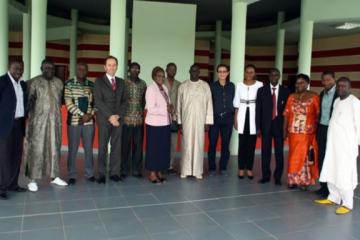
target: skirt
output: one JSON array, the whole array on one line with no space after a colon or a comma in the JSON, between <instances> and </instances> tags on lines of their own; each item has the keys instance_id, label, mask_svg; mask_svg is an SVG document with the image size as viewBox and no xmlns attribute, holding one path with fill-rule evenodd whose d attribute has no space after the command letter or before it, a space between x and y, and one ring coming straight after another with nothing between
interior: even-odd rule
<instances>
[{"instance_id":1,"label":"skirt","mask_svg":"<svg viewBox=\"0 0 360 240\"><path fill-rule=\"evenodd\" d=\"M167 170L170 166L170 159L171 137L171 129L170 125L164 126L154 126L146 125L146 149L145 168L150 171L160 171Z\"/></svg>"}]
</instances>

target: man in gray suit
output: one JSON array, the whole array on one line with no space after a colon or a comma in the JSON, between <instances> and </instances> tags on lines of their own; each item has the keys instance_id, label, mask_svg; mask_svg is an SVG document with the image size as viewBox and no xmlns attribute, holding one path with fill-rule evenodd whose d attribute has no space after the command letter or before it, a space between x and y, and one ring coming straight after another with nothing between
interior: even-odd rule
<instances>
[{"instance_id":1,"label":"man in gray suit","mask_svg":"<svg viewBox=\"0 0 360 240\"><path fill-rule=\"evenodd\" d=\"M111 145L110 160L110 180L117 182L122 180L120 176L121 150L121 131L122 127L121 125L124 108L124 80L115 76L118 65L118 60L112 56L108 56L105 60L105 74L101 77L96 79L94 89L94 98L95 102L98 132L99 151L98 154L98 168L99 176L96 182L105 184L106 180L105 175L108 146L109 140Z\"/></svg>"}]
</instances>

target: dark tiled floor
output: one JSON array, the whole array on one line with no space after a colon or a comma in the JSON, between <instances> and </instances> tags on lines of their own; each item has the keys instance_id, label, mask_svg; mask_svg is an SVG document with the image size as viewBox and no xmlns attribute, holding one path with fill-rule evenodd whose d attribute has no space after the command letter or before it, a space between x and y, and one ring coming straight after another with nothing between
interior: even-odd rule
<instances>
[{"instance_id":1,"label":"dark tiled floor","mask_svg":"<svg viewBox=\"0 0 360 240\"><path fill-rule=\"evenodd\" d=\"M277 239L282 240L321 240L360 239L360 197L355 198L355 210L347 216L336 216L334 207L315 206L312 202L315 197L314 193L287 189L286 186L278 187L273 184L259 185L256 178L252 181L247 179L239 180L236 176L236 162L234 158L230 165L229 176L208 177L201 181L196 181L192 179L182 180L175 176L170 176L165 184L159 186L151 184L144 179L127 178L125 182L115 184L109 181L105 186L86 182L80 179L76 185L64 188L56 187L44 183L40 187L40 192L34 193L10 194L11 200L0 202L0 240L93 240L126 240L261 240ZM255 164L255 173L259 177L259 156ZM62 169L67 169L64 162ZM78 158L81 166L82 159Z\"/></svg>"}]
</instances>

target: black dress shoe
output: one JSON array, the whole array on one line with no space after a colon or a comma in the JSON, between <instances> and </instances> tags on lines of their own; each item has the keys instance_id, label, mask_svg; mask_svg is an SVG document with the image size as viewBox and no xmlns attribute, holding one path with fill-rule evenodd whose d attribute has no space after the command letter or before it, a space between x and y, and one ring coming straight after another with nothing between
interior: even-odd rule
<instances>
[{"instance_id":1,"label":"black dress shoe","mask_svg":"<svg viewBox=\"0 0 360 240\"><path fill-rule=\"evenodd\" d=\"M105 176L99 176L98 180L97 178L97 183L101 184L105 184L106 183L106 179Z\"/></svg>"},{"instance_id":2,"label":"black dress shoe","mask_svg":"<svg viewBox=\"0 0 360 240\"><path fill-rule=\"evenodd\" d=\"M167 173L170 175L176 175L176 171L172 168L171 168L167 170Z\"/></svg>"},{"instance_id":3,"label":"black dress shoe","mask_svg":"<svg viewBox=\"0 0 360 240\"><path fill-rule=\"evenodd\" d=\"M277 179L275 179L275 185L280 186L282 185L281 180Z\"/></svg>"},{"instance_id":4,"label":"black dress shoe","mask_svg":"<svg viewBox=\"0 0 360 240\"><path fill-rule=\"evenodd\" d=\"M297 185L293 184L292 185L288 185L288 189L293 189L297 188Z\"/></svg>"},{"instance_id":5,"label":"black dress shoe","mask_svg":"<svg viewBox=\"0 0 360 240\"><path fill-rule=\"evenodd\" d=\"M8 198L7 193L5 192L1 192L0 195L0 199L3 200L7 200Z\"/></svg>"},{"instance_id":6,"label":"black dress shoe","mask_svg":"<svg viewBox=\"0 0 360 240\"><path fill-rule=\"evenodd\" d=\"M247 176L249 180L253 180L254 178L254 176Z\"/></svg>"},{"instance_id":7,"label":"black dress shoe","mask_svg":"<svg viewBox=\"0 0 360 240\"><path fill-rule=\"evenodd\" d=\"M257 182L260 184L264 184L270 182L270 179L264 178L261 179Z\"/></svg>"},{"instance_id":8,"label":"black dress shoe","mask_svg":"<svg viewBox=\"0 0 360 240\"><path fill-rule=\"evenodd\" d=\"M91 182L95 182L96 180L94 176L90 177L87 179L87 180Z\"/></svg>"},{"instance_id":9,"label":"black dress shoe","mask_svg":"<svg viewBox=\"0 0 360 240\"><path fill-rule=\"evenodd\" d=\"M240 179L244 179L244 176L242 175L238 175L239 180Z\"/></svg>"},{"instance_id":10,"label":"black dress shoe","mask_svg":"<svg viewBox=\"0 0 360 240\"><path fill-rule=\"evenodd\" d=\"M110 180L114 181L115 182L123 181L122 180L122 178L120 176L116 175L112 175L111 177L110 175Z\"/></svg>"},{"instance_id":11,"label":"black dress shoe","mask_svg":"<svg viewBox=\"0 0 360 240\"><path fill-rule=\"evenodd\" d=\"M123 173L124 174L122 174L119 176L123 179L125 179L129 176L128 175Z\"/></svg>"},{"instance_id":12,"label":"black dress shoe","mask_svg":"<svg viewBox=\"0 0 360 240\"><path fill-rule=\"evenodd\" d=\"M132 177L139 178L143 178L143 175L141 173L137 173L132 175L134 176Z\"/></svg>"},{"instance_id":13,"label":"black dress shoe","mask_svg":"<svg viewBox=\"0 0 360 240\"><path fill-rule=\"evenodd\" d=\"M75 185L76 181L76 179L74 178L70 178L68 181L68 185Z\"/></svg>"},{"instance_id":14,"label":"black dress shoe","mask_svg":"<svg viewBox=\"0 0 360 240\"><path fill-rule=\"evenodd\" d=\"M28 190L25 188L23 188L19 186L17 186L17 187L9 189L9 191L18 192L25 192Z\"/></svg>"}]
</instances>

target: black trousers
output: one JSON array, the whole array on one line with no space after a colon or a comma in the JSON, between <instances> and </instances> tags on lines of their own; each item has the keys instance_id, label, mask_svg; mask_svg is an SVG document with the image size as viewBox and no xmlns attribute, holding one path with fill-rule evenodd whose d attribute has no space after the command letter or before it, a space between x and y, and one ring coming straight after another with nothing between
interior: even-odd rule
<instances>
[{"instance_id":1,"label":"black trousers","mask_svg":"<svg viewBox=\"0 0 360 240\"><path fill-rule=\"evenodd\" d=\"M121 170L121 174L128 175L130 172L130 162L131 164L132 175L142 173L143 143L143 125L137 126L123 125L122 136L122 153Z\"/></svg>"},{"instance_id":2,"label":"black trousers","mask_svg":"<svg viewBox=\"0 0 360 240\"><path fill-rule=\"evenodd\" d=\"M18 180L20 169L22 157L23 147L23 136L24 130L23 119L15 119L14 123L9 136L5 139L0 139L0 193L10 189L14 189L18 187Z\"/></svg>"},{"instance_id":3,"label":"black trousers","mask_svg":"<svg viewBox=\"0 0 360 240\"><path fill-rule=\"evenodd\" d=\"M250 117L249 108L247 108L246 113L243 134L239 134L238 156L238 169L241 170L252 170L253 168L256 143L257 136L255 135L250 134Z\"/></svg>"},{"instance_id":4,"label":"black trousers","mask_svg":"<svg viewBox=\"0 0 360 240\"><path fill-rule=\"evenodd\" d=\"M108 146L109 140L111 145L110 160L110 165L109 167L110 175L119 175L120 171L121 151L121 133L122 127L115 127L109 124L103 123L98 123L98 137L99 141L98 164L98 168L99 176L104 176L106 172L106 167L108 152Z\"/></svg>"},{"instance_id":5,"label":"black trousers","mask_svg":"<svg viewBox=\"0 0 360 240\"><path fill-rule=\"evenodd\" d=\"M281 124L278 118L275 118L272 122L270 131L266 132L262 132L262 150L261 154L262 160L262 179L270 179L271 175L271 171L270 167L272 151L272 143L274 139L274 147L275 153L276 167L274 173L274 178L280 181L283 173L284 163L284 155L283 151L284 149L283 132Z\"/></svg>"},{"instance_id":6,"label":"black trousers","mask_svg":"<svg viewBox=\"0 0 360 240\"><path fill-rule=\"evenodd\" d=\"M318 164L319 172L321 172L325 156L326 146L327 138L327 134L328 126L320 124L318 126L317 133L318 151L319 155L319 159ZM328 190L327 185L327 183L323 183L321 182L320 184L322 189L324 190Z\"/></svg>"},{"instance_id":7,"label":"black trousers","mask_svg":"<svg viewBox=\"0 0 360 240\"><path fill-rule=\"evenodd\" d=\"M208 155L209 171L216 171L216 148L218 140L220 133L221 139L221 155L219 163L220 171L225 171L227 167L230 155L229 147L232 131L232 122L221 123L215 122L214 125L210 126L209 133L209 146Z\"/></svg>"}]
</instances>

